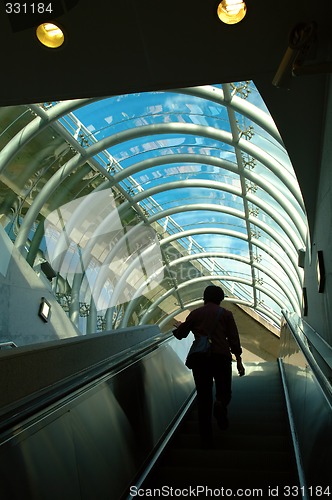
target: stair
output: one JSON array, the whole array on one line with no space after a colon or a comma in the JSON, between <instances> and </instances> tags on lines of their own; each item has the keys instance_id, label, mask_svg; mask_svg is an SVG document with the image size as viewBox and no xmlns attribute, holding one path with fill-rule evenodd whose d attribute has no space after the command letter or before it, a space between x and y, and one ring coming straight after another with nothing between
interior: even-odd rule
<instances>
[{"instance_id":1,"label":"stair","mask_svg":"<svg viewBox=\"0 0 332 500\"><path fill-rule=\"evenodd\" d=\"M228 431L220 431L216 423L213 423L214 429L215 448L206 450L201 449L198 432L197 411L194 402L164 452L144 482L141 488L161 488L162 486L180 488L203 486L211 488L231 488L228 493L236 494L236 489L244 489L261 488L264 499L276 492L276 488L298 485L298 480L278 364L270 363L247 364L245 377L239 377L234 372L233 381L233 395L229 410L230 425Z\"/></svg>"}]
</instances>

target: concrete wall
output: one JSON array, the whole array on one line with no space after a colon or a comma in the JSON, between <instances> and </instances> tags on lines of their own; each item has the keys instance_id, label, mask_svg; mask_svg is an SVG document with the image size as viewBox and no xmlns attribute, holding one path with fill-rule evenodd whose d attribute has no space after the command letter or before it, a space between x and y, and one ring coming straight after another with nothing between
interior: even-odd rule
<instances>
[{"instance_id":1,"label":"concrete wall","mask_svg":"<svg viewBox=\"0 0 332 500\"><path fill-rule=\"evenodd\" d=\"M13 341L19 346L33 343L78 336L79 332L68 318L50 290L40 279L14 247L11 241L0 225L0 342ZM51 315L50 319L46 324L38 315L39 308L42 296L46 298L51 305Z\"/></svg>"},{"instance_id":2,"label":"concrete wall","mask_svg":"<svg viewBox=\"0 0 332 500\"><path fill-rule=\"evenodd\" d=\"M305 280L304 285L307 289L308 305L308 314L304 318L331 346L332 342L332 310L331 306L332 302L332 84L330 83L328 104L326 111L326 122L325 135L322 139L322 159L314 227L311 236L311 245L307 252L305 266ZM325 268L325 287L322 293L318 293L318 286L316 265L317 253L319 250L323 251L324 264ZM318 175L316 168L312 164L312 177Z\"/></svg>"}]
</instances>

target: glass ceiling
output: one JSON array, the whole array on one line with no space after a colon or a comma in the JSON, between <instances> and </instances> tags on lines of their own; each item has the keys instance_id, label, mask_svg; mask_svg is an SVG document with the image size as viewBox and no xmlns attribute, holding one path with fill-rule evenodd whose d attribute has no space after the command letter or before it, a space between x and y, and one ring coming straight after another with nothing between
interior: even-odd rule
<instances>
[{"instance_id":1,"label":"glass ceiling","mask_svg":"<svg viewBox=\"0 0 332 500\"><path fill-rule=\"evenodd\" d=\"M210 283L218 284L224 288L227 301L249 307L275 325L279 325L281 309L300 312L302 292L302 269L298 267L298 250L305 248L307 224L301 193L291 164L278 132L252 81L235 83L110 97L106 99L46 103L0 110L3 125L0 140L1 222L17 247L39 274L45 273L45 262L49 263L54 273L51 286L59 301L83 333L146 323L158 323L163 330L178 313L199 303L204 287Z\"/></svg>"}]
</instances>

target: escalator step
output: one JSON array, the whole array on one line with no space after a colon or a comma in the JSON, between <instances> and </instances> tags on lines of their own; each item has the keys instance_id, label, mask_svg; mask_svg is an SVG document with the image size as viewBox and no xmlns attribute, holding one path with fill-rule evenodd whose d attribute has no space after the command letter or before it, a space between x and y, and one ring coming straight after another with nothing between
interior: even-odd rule
<instances>
[{"instance_id":1,"label":"escalator step","mask_svg":"<svg viewBox=\"0 0 332 500\"><path fill-rule=\"evenodd\" d=\"M287 429L287 425L281 420L273 418L267 418L262 421L256 419L256 421L247 421L244 415L242 420L238 423L230 418L230 423L228 432L230 432L234 435L238 433L250 435L255 435L259 438L260 435L264 439L266 435L282 435ZM186 434L194 434L197 432L198 424L195 420L190 422L187 422L185 427L180 431Z\"/></svg>"},{"instance_id":2,"label":"escalator step","mask_svg":"<svg viewBox=\"0 0 332 500\"><path fill-rule=\"evenodd\" d=\"M208 469L217 465L221 470L228 467L233 468L238 467L242 469L251 470L259 469L260 470L274 470L287 471L292 466L292 462L288 452L277 452L273 450L268 453L264 451L259 452L255 449L247 450L225 450L216 448L208 450L194 449L175 449L172 447L165 455L160 465L166 464L170 467L179 468L184 464L191 467L200 467L203 469ZM202 463L202 452L205 460Z\"/></svg>"},{"instance_id":3,"label":"escalator step","mask_svg":"<svg viewBox=\"0 0 332 500\"><path fill-rule=\"evenodd\" d=\"M253 368L248 378L234 380L233 398L229 410L230 427L227 431L221 432L213 418L214 449L201 450L198 429L198 420L197 405L194 403L181 423L166 449L143 484L144 487L168 485L182 487L186 486L203 485L219 488L229 486L233 488L238 487L273 487L277 485L296 486L298 481L283 393L277 364L267 363L257 367L257 374ZM266 488L263 498L267 498L269 494Z\"/></svg>"},{"instance_id":4,"label":"escalator step","mask_svg":"<svg viewBox=\"0 0 332 500\"><path fill-rule=\"evenodd\" d=\"M270 450L279 451L284 451L289 449L289 440L287 436L281 435L264 434L264 439L257 439L257 435L253 434L232 433L229 431L221 433L220 431L214 433L215 447L227 450L254 449L260 451L270 452ZM194 433L182 433L176 436L173 443L174 448L186 449L199 448L200 444L199 436L196 429Z\"/></svg>"},{"instance_id":5,"label":"escalator step","mask_svg":"<svg viewBox=\"0 0 332 500\"><path fill-rule=\"evenodd\" d=\"M225 487L240 488L264 488L265 492L269 487L282 486L280 485L294 486L294 479L292 474L284 471L283 472L271 470L267 471L251 470L241 470L238 468L219 469L218 467L213 467L206 469L187 467L183 467L180 469L175 469L171 467L163 467L158 470L158 473L150 477L149 482L144 485L144 488L160 487L166 485L177 487L183 487L203 485L204 486L219 488ZM265 499L267 496L260 495Z\"/></svg>"}]
</instances>

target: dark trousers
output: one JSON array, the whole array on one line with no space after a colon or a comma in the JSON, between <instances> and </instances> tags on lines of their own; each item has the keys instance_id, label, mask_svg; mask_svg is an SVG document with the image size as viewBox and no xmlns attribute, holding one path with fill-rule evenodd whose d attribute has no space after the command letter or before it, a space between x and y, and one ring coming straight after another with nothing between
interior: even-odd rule
<instances>
[{"instance_id":1,"label":"dark trousers","mask_svg":"<svg viewBox=\"0 0 332 500\"><path fill-rule=\"evenodd\" d=\"M200 356L195 362L193 369L193 374L197 392L198 417L199 421L199 428L200 434L203 439L208 439L212 438L212 422L213 400L213 381L215 381L216 400L218 401L226 408L231 399L232 367L231 357L216 353L206 356Z\"/></svg>"}]
</instances>

